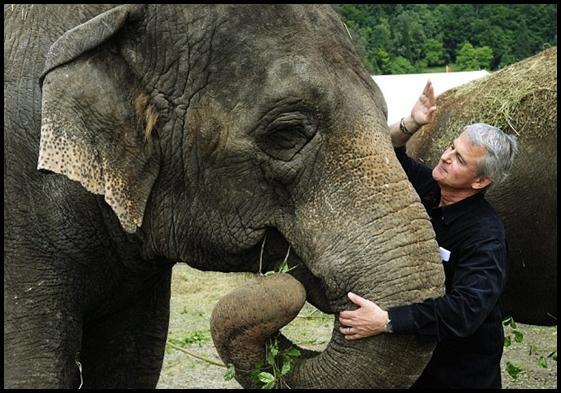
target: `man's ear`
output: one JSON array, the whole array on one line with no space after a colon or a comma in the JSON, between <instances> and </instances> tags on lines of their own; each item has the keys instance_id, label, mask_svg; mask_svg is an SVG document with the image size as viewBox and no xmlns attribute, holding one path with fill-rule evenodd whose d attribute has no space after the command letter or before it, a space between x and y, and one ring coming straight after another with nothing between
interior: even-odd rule
<instances>
[{"instance_id":1,"label":"man's ear","mask_svg":"<svg viewBox=\"0 0 561 393\"><path fill-rule=\"evenodd\" d=\"M90 192L104 195L105 200L113 209L125 230L131 233L141 226L147 201L160 169L160 155L157 131L157 114L126 63L118 54L114 41L133 13L138 18L138 7L133 5L115 8L67 32L52 46L47 58L42 87L42 111L40 149L38 160L38 169L57 173L79 182Z\"/></svg>"},{"instance_id":2,"label":"man's ear","mask_svg":"<svg viewBox=\"0 0 561 393\"><path fill-rule=\"evenodd\" d=\"M489 177L477 177L474 182L473 181L471 187L474 189L479 190L484 188L488 186L493 182L491 178Z\"/></svg>"}]
</instances>

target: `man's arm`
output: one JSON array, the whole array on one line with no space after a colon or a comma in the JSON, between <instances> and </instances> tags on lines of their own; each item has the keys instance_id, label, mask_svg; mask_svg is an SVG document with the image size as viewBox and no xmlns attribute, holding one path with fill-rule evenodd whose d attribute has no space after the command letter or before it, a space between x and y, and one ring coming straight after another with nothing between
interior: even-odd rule
<instances>
[{"instance_id":1,"label":"man's arm","mask_svg":"<svg viewBox=\"0 0 561 393\"><path fill-rule=\"evenodd\" d=\"M436 109L436 100L432 84L430 80L428 80L419 98L413 107L409 116L403 118L403 124L399 121L391 125L390 126L390 136L392 144L396 148L403 146L409 139L421 126L430 122Z\"/></svg>"},{"instance_id":2,"label":"man's arm","mask_svg":"<svg viewBox=\"0 0 561 393\"><path fill-rule=\"evenodd\" d=\"M360 307L355 311L342 311L338 317L342 326L339 331L350 341L387 332L387 323L391 319L394 333L414 333L425 341L440 341L452 337L461 337L472 334L481 324L495 305L503 289L506 278L506 250L499 240L491 238L466 248L455 273L451 292L435 299L428 299L420 303L394 307L384 310L373 302L354 294L349 294L349 299Z\"/></svg>"}]
</instances>

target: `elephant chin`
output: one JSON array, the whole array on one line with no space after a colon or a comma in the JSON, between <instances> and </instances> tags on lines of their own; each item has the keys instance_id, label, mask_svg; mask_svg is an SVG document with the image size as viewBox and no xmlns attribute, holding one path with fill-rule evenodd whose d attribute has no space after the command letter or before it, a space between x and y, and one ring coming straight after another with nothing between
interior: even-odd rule
<instances>
[{"instance_id":1,"label":"elephant chin","mask_svg":"<svg viewBox=\"0 0 561 393\"><path fill-rule=\"evenodd\" d=\"M255 368L258 361L266 359L266 341L296 317L306 302L306 292L301 283L289 274L277 273L270 276L260 276L228 294L219 301L213 311L211 318L211 332L215 347L225 364L234 364L236 371L235 376L238 382L245 388L256 388L260 387L251 379L250 374ZM282 337L280 341L282 346L287 346L291 344L286 338Z\"/></svg>"},{"instance_id":2,"label":"elephant chin","mask_svg":"<svg viewBox=\"0 0 561 393\"><path fill-rule=\"evenodd\" d=\"M288 348L294 344L277 332L295 318L305 303L306 291L300 282L288 274L277 274L265 277L259 277L254 281L245 284L224 297L218 302L211 316L211 332L215 347L225 364L233 364L236 370L235 378L245 388L259 388L251 376L258 362L266 360L266 344L268 337L278 334L279 350ZM336 320L332 338L326 349L321 353L298 348L303 355L296 360L292 371L283 377L282 388L407 388L415 381L430 358L435 345L429 343L419 344L412 335L384 335L348 342L337 332L338 324Z\"/></svg>"}]
</instances>

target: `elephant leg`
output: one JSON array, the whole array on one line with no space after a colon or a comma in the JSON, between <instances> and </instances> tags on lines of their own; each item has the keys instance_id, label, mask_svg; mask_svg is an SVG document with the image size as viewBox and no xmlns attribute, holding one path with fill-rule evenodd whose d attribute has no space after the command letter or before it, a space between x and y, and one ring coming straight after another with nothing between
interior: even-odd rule
<instances>
[{"instance_id":1,"label":"elephant leg","mask_svg":"<svg viewBox=\"0 0 561 393\"><path fill-rule=\"evenodd\" d=\"M39 388L43 389L62 388L75 388L79 386L79 369L75 362L76 354L80 351L82 326L75 301L68 298L68 291L54 293L46 284L41 287L42 279L33 280L33 274L28 274L29 282L39 282L39 287L29 283L23 290L5 292L4 307L4 388Z\"/></svg>"},{"instance_id":2,"label":"elephant leg","mask_svg":"<svg viewBox=\"0 0 561 393\"><path fill-rule=\"evenodd\" d=\"M155 388L158 380L162 365L169 321L169 309L171 274L171 268L166 270L150 281L150 285L143 288L127 306L118 312L97 320L87 323L84 329L82 352L80 356L82 367L84 388Z\"/></svg>"}]
</instances>

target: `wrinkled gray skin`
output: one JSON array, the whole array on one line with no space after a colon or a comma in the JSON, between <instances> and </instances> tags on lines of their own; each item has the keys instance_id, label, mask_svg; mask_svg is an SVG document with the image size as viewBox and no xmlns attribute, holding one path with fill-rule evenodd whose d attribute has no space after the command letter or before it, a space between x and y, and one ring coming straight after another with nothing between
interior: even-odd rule
<instances>
[{"instance_id":1,"label":"wrinkled gray skin","mask_svg":"<svg viewBox=\"0 0 561 393\"><path fill-rule=\"evenodd\" d=\"M160 371L168 326L171 266L179 260L201 270L258 271L259 249L266 235L266 263L280 261L290 243L294 275L304 284L309 301L330 313L351 307L345 295L350 290L376 301L383 307L421 300L442 293L443 275L430 222L393 153L388 134L383 97L359 61L343 24L328 6L137 5L120 7L95 5L5 6L5 152L4 387L76 387L81 383L76 360L82 365L84 387L155 387ZM302 385L333 387L361 386L366 387L407 386L415 380L430 357L432 345L420 345L412 337L374 338L348 344L337 331L321 358L302 369Z\"/></svg>"}]
</instances>

